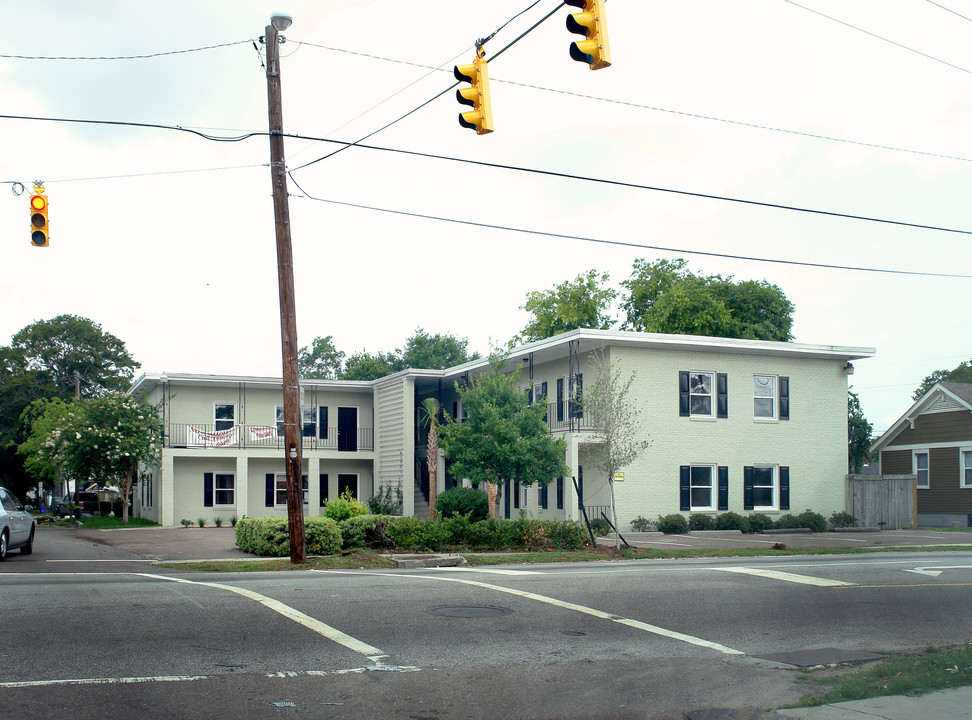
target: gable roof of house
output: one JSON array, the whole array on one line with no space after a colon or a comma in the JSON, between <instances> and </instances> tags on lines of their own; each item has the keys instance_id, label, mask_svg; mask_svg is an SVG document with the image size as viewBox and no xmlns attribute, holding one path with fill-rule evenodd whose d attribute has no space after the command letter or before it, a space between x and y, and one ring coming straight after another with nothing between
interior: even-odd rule
<instances>
[{"instance_id":1,"label":"gable roof of house","mask_svg":"<svg viewBox=\"0 0 972 720\"><path fill-rule=\"evenodd\" d=\"M946 410L965 409L972 413L972 383L938 382L918 400L883 434L871 445L870 452L879 452L889 445L903 429L913 427L915 418L937 407L939 411Z\"/></svg>"}]
</instances>

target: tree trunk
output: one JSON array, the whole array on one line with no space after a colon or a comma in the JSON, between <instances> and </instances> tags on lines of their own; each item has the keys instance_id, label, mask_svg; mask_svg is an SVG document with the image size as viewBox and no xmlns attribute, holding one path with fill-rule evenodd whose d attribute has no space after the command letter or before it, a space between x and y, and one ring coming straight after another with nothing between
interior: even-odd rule
<instances>
[{"instance_id":1,"label":"tree trunk","mask_svg":"<svg viewBox=\"0 0 972 720\"><path fill-rule=\"evenodd\" d=\"M429 503L428 518L433 521L436 517L437 489L438 442L436 423L431 423L429 429L427 448L427 461L429 477Z\"/></svg>"},{"instance_id":2,"label":"tree trunk","mask_svg":"<svg viewBox=\"0 0 972 720\"><path fill-rule=\"evenodd\" d=\"M490 510L491 517L494 519L498 519L499 511L499 502L500 498L497 491L497 487L493 482L488 482L487 487L488 503Z\"/></svg>"},{"instance_id":3,"label":"tree trunk","mask_svg":"<svg viewBox=\"0 0 972 720\"><path fill-rule=\"evenodd\" d=\"M128 525L128 499L131 487L132 479L132 471L130 468L123 483L122 496L123 505L122 512L122 521L123 525Z\"/></svg>"},{"instance_id":4,"label":"tree trunk","mask_svg":"<svg viewBox=\"0 0 972 720\"><path fill-rule=\"evenodd\" d=\"M612 472L608 479L610 490L611 502L611 506L616 539L615 546L616 550L620 551L620 536L617 517L615 497L615 491L613 478L613 474Z\"/></svg>"}]
</instances>

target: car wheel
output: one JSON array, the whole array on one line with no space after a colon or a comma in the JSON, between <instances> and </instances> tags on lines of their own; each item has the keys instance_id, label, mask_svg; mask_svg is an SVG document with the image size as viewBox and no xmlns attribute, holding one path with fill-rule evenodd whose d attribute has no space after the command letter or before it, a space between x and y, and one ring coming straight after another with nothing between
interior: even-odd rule
<instances>
[{"instance_id":1,"label":"car wheel","mask_svg":"<svg viewBox=\"0 0 972 720\"><path fill-rule=\"evenodd\" d=\"M20 555L28 555L32 554L33 549L34 535L34 529L32 528L26 545L22 546L20 549Z\"/></svg>"},{"instance_id":2,"label":"car wheel","mask_svg":"<svg viewBox=\"0 0 972 720\"><path fill-rule=\"evenodd\" d=\"M0 536L0 561L5 560L7 555L7 550L8 536L5 530Z\"/></svg>"}]
</instances>

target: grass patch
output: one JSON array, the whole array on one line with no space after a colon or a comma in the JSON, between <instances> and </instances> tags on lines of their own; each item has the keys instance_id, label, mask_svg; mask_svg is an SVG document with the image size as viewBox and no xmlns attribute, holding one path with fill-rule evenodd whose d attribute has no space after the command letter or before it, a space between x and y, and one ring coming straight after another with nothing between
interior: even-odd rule
<instances>
[{"instance_id":1,"label":"grass patch","mask_svg":"<svg viewBox=\"0 0 972 720\"><path fill-rule=\"evenodd\" d=\"M347 569L381 569L398 567L387 556L367 550L355 550L331 556L321 556L309 557L304 564L292 564L288 558L259 558L239 560L180 562L157 563L156 567L198 572L262 572L267 571Z\"/></svg>"},{"instance_id":2,"label":"grass patch","mask_svg":"<svg viewBox=\"0 0 972 720\"><path fill-rule=\"evenodd\" d=\"M96 516L88 518L82 518L80 521L81 526L87 529L116 529L131 528L154 527L162 527L157 523L144 518L137 518L129 517L127 525L122 523L123 519L113 516ZM75 520L67 520L62 523L68 526L76 526Z\"/></svg>"},{"instance_id":3,"label":"grass patch","mask_svg":"<svg viewBox=\"0 0 972 720\"><path fill-rule=\"evenodd\" d=\"M856 671L812 680L826 690L808 695L798 704L792 707L808 707L889 695L915 696L938 690L972 685L972 645L932 648L919 654L892 655L877 663Z\"/></svg>"}]
</instances>

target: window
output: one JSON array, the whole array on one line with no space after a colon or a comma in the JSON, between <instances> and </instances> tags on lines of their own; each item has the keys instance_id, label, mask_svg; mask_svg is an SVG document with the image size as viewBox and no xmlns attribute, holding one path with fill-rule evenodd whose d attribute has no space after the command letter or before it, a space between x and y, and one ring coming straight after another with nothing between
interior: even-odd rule
<instances>
[{"instance_id":1,"label":"window","mask_svg":"<svg viewBox=\"0 0 972 720\"><path fill-rule=\"evenodd\" d=\"M548 485L541 485L538 490L538 505L540 509L548 509Z\"/></svg>"},{"instance_id":2,"label":"window","mask_svg":"<svg viewBox=\"0 0 972 720\"><path fill-rule=\"evenodd\" d=\"M960 451L961 466L960 487L967 488L972 488L972 448L962 448Z\"/></svg>"},{"instance_id":3,"label":"window","mask_svg":"<svg viewBox=\"0 0 972 720\"><path fill-rule=\"evenodd\" d=\"M754 510L767 509L773 510L777 508L776 497L777 493L776 488L776 466L753 466L753 502Z\"/></svg>"},{"instance_id":4,"label":"window","mask_svg":"<svg viewBox=\"0 0 972 720\"><path fill-rule=\"evenodd\" d=\"M919 451L914 451L913 456L913 470L917 478L917 488L922 489L930 489L929 464L929 453L926 449Z\"/></svg>"},{"instance_id":5,"label":"window","mask_svg":"<svg viewBox=\"0 0 972 720\"><path fill-rule=\"evenodd\" d=\"M770 375L754 375L753 379L754 383L754 418L776 419L777 415L776 411L777 405L777 387L776 376Z\"/></svg>"},{"instance_id":6,"label":"window","mask_svg":"<svg viewBox=\"0 0 972 720\"><path fill-rule=\"evenodd\" d=\"M230 506L235 505L235 475L231 474L220 474L218 473L214 475L214 501L216 506Z\"/></svg>"},{"instance_id":7,"label":"window","mask_svg":"<svg viewBox=\"0 0 972 720\"><path fill-rule=\"evenodd\" d=\"M690 487L690 510L715 510L714 500L715 496L713 485L713 465L692 465L689 473Z\"/></svg>"},{"instance_id":8,"label":"window","mask_svg":"<svg viewBox=\"0 0 972 720\"><path fill-rule=\"evenodd\" d=\"M316 424L317 414L313 407L305 407L301 406L302 427L301 434L305 437L316 437ZM275 420L278 437L285 437L284 423L284 405L275 405Z\"/></svg>"},{"instance_id":9,"label":"window","mask_svg":"<svg viewBox=\"0 0 972 720\"><path fill-rule=\"evenodd\" d=\"M216 431L232 429L235 424L235 415L236 405L231 403L214 403L214 425Z\"/></svg>"},{"instance_id":10,"label":"window","mask_svg":"<svg viewBox=\"0 0 972 720\"><path fill-rule=\"evenodd\" d=\"M728 408L727 375L722 373L691 371L679 371L679 416L683 417L720 418L728 418Z\"/></svg>"},{"instance_id":11,"label":"window","mask_svg":"<svg viewBox=\"0 0 972 720\"><path fill-rule=\"evenodd\" d=\"M747 466L744 469L744 510L764 510L769 511L790 509L790 478L789 467L766 464L761 465Z\"/></svg>"},{"instance_id":12,"label":"window","mask_svg":"<svg viewBox=\"0 0 972 720\"><path fill-rule=\"evenodd\" d=\"M275 489L274 504L278 506L287 506L287 477L285 472L274 475ZM308 479L306 475L302 475L302 494L303 504L308 505Z\"/></svg>"}]
</instances>

